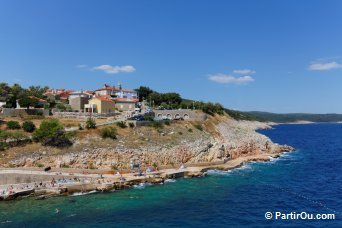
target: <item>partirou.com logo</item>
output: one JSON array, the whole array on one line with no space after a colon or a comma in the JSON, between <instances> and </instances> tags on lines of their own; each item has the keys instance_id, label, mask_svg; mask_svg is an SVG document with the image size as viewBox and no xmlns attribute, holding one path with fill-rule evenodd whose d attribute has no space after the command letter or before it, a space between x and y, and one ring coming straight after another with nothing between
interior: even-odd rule
<instances>
[{"instance_id":1,"label":"partirou.com logo","mask_svg":"<svg viewBox=\"0 0 342 228\"><path fill-rule=\"evenodd\" d=\"M295 212L285 213L277 211L278 212L266 212L265 214L265 218L268 220L274 219L275 220L335 220L336 218L335 214L317 213L299 212Z\"/></svg>"}]
</instances>

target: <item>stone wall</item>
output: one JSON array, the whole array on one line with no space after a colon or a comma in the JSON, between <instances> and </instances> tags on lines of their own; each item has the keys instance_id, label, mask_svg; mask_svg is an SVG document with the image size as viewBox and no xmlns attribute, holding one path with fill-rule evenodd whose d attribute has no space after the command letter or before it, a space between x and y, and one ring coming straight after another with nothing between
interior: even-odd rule
<instances>
[{"instance_id":1,"label":"stone wall","mask_svg":"<svg viewBox=\"0 0 342 228\"><path fill-rule=\"evenodd\" d=\"M50 113L49 110L41 109L22 109L6 108L2 108L2 110L0 114L0 116L7 117L25 116L30 115L38 115L49 116Z\"/></svg>"},{"instance_id":2,"label":"stone wall","mask_svg":"<svg viewBox=\"0 0 342 228\"><path fill-rule=\"evenodd\" d=\"M76 176L58 175L54 174L48 175L40 174L42 175L36 174L31 174L11 173L7 173L5 174L0 174L0 185L16 184L25 183L30 183L37 182L37 183L46 181L50 181L54 178L56 180L64 178L66 179L73 178Z\"/></svg>"},{"instance_id":3,"label":"stone wall","mask_svg":"<svg viewBox=\"0 0 342 228\"><path fill-rule=\"evenodd\" d=\"M168 119L183 118L184 120L195 121L203 121L207 119L207 115L201 112L196 110L185 109L181 109L179 110L153 110L154 113L156 118L170 118Z\"/></svg>"},{"instance_id":4,"label":"stone wall","mask_svg":"<svg viewBox=\"0 0 342 228\"><path fill-rule=\"evenodd\" d=\"M89 118L91 116L93 118L109 117L114 116L119 114L113 113L102 114L98 113L91 113L91 114L87 112L81 113L83 112L64 112L54 111L52 112L54 117L63 118Z\"/></svg>"}]
</instances>

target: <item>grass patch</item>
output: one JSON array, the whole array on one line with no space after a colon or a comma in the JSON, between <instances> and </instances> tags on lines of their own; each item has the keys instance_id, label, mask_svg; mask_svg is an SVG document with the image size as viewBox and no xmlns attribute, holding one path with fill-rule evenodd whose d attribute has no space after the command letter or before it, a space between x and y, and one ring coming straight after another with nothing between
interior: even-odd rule
<instances>
[{"instance_id":1,"label":"grass patch","mask_svg":"<svg viewBox=\"0 0 342 228\"><path fill-rule=\"evenodd\" d=\"M158 130L165 128L164 127L163 123L162 123L158 121L153 121L155 122L151 122L150 126Z\"/></svg>"},{"instance_id":2,"label":"grass patch","mask_svg":"<svg viewBox=\"0 0 342 228\"><path fill-rule=\"evenodd\" d=\"M199 124L196 124L192 126L196 127L195 128L201 131L203 131L203 126Z\"/></svg>"}]
</instances>

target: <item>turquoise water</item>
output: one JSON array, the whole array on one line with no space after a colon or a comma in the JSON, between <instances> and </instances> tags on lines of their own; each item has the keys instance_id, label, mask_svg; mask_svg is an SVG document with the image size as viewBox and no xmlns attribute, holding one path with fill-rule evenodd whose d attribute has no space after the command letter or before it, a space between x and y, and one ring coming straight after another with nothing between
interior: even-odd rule
<instances>
[{"instance_id":1,"label":"turquoise water","mask_svg":"<svg viewBox=\"0 0 342 228\"><path fill-rule=\"evenodd\" d=\"M308 125L280 125L273 130L261 131L276 142L291 145L297 148L295 152L286 154L280 158L264 163L251 163L230 172L212 171L204 178L178 179L173 182L102 194L92 194L80 196L58 197L40 201L29 198L12 202L0 202L0 227L7 227L141 227L224 227L231 226L236 227L247 226L262 227L270 225L275 226L296 227L306 225L314 227L328 226L333 227L341 227L342 196L342 125L336 124L312 124ZM293 212L324 213L335 213L337 220L266 220L264 215L267 211L288 213ZM55 213L57 207L60 213Z\"/></svg>"}]
</instances>

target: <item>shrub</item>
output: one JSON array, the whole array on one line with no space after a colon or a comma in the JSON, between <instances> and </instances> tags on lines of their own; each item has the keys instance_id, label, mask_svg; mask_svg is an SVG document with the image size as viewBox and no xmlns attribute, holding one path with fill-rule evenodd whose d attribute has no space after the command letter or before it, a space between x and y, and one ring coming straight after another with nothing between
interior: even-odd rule
<instances>
[{"instance_id":1,"label":"shrub","mask_svg":"<svg viewBox=\"0 0 342 228\"><path fill-rule=\"evenodd\" d=\"M44 167L44 165L40 163L39 164L38 162L37 167L42 168Z\"/></svg>"},{"instance_id":2,"label":"shrub","mask_svg":"<svg viewBox=\"0 0 342 228\"><path fill-rule=\"evenodd\" d=\"M96 168L93 163L90 163L88 166L89 169L96 169Z\"/></svg>"},{"instance_id":3,"label":"shrub","mask_svg":"<svg viewBox=\"0 0 342 228\"><path fill-rule=\"evenodd\" d=\"M8 148L8 144L5 142L0 142L0 151L3 151L7 149Z\"/></svg>"},{"instance_id":4,"label":"shrub","mask_svg":"<svg viewBox=\"0 0 342 228\"><path fill-rule=\"evenodd\" d=\"M86 122L85 128L86 127L88 129L95 129L96 127L96 123L94 119L89 117Z\"/></svg>"},{"instance_id":5,"label":"shrub","mask_svg":"<svg viewBox=\"0 0 342 228\"><path fill-rule=\"evenodd\" d=\"M129 125L130 128L134 128L135 124L134 126L134 123L130 122Z\"/></svg>"},{"instance_id":6,"label":"shrub","mask_svg":"<svg viewBox=\"0 0 342 228\"><path fill-rule=\"evenodd\" d=\"M8 121L7 124L7 128L10 129L20 129L21 127L18 121Z\"/></svg>"},{"instance_id":7,"label":"shrub","mask_svg":"<svg viewBox=\"0 0 342 228\"><path fill-rule=\"evenodd\" d=\"M183 132L178 132L179 135L183 135Z\"/></svg>"},{"instance_id":8,"label":"shrub","mask_svg":"<svg viewBox=\"0 0 342 228\"><path fill-rule=\"evenodd\" d=\"M215 103L207 102L209 103L204 103L202 106L202 111L208 114L213 116L216 113L220 115L223 115L224 113L224 108L221 104L217 103L213 104Z\"/></svg>"},{"instance_id":9,"label":"shrub","mask_svg":"<svg viewBox=\"0 0 342 228\"><path fill-rule=\"evenodd\" d=\"M106 138L117 139L117 132L116 128L112 127L105 127L107 128L103 128L101 131L101 136L104 140Z\"/></svg>"},{"instance_id":10,"label":"shrub","mask_svg":"<svg viewBox=\"0 0 342 228\"><path fill-rule=\"evenodd\" d=\"M116 125L121 128L126 128L127 126L125 122L124 121L123 121L116 122Z\"/></svg>"},{"instance_id":11,"label":"shrub","mask_svg":"<svg viewBox=\"0 0 342 228\"><path fill-rule=\"evenodd\" d=\"M65 111L66 110L66 106L62 103L58 103L57 105L56 103L56 108L61 111Z\"/></svg>"},{"instance_id":12,"label":"shrub","mask_svg":"<svg viewBox=\"0 0 342 228\"><path fill-rule=\"evenodd\" d=\"M203 129L202 125L198 124L195 124L194 127L199 130L202 131L203 131Z\"/></svg>"},{"instance_id":13,"label":"shrub","mask_svg":"<svg viewBox=\"0 0 342 228\"><path fill-rule=\"evenodd\" d=\"M33 137L36 140L40 141L45 139L59 136L62 133L64 133L64 128L57 119L53 119L51 120L43 121L38 129L34 132Z\"/></svg>"},{"instance_id":14,"label":"shrub","mask_svg":"<svg viewBox=\"0 0 342 228\"><path fill-rule=\"evenodd\" d=\"M158 164L154 162L152 165L156 170L158 168Z\"/></svg>"},{"instance_id":15,"label":"shrub","mask_svg":"<svg viewBox=\"0 0 342 228\"><path fill-rule=\"evenodd\" d=\"M144 120L149 121L154 121L154 118L151 116L144 116Z\"/></svg>"},{"instance_id":16,"label":"shrub","mask_svg":"<svg viewBox=\"0 0 342 228\"><path fill-rule=\"evenodd\" d=\"M36 127L32 121L25 121L22 125L22 127L24 131L32 133L36 128Z\"/></svg>"},{"instance_id":17,"label":"shrub","mask_svg":"<svg viewBox=\"0 0 342 228\"><path fill-rule=\"evenodd\" d=\"M194 131L190 128L189 127L188 132L192 132Z\"/></svg>"},{"instance_id":18,"label":"shrub","mask_svg":"<svg viewBox=\"0 0 342 228\"><path fill-rule=\"evenodd\" d=\"M153 122L149 125L156 129L160 129L164 128L164 126L161 122L155 121Z\"/></svg>"},{"instance_id":19,"label":"shrub","mask_svg":"<svg viewBox=\"0 0 342 228\"><path fill-rule=\"evenodd\" d=\"M170 125L170 120L165 120L164 123L166 125Z\"/></svg>"},{"instance_id":20,"label":"shrub","mask_svg":"<svg viewBox=\"0 0 342 228\"><path fill-rule=\"evenodd\" d=\"M33 134L33 139L40 142L45 146L49 146L62 147L70 146L73 144L72 143L68 138L63 126L62 126L58 120L54 119L46 121L43 121L40 126Z\"/></svg>"}]
</instances>

